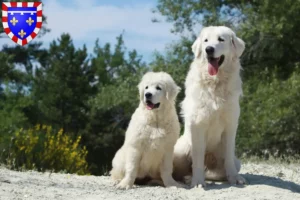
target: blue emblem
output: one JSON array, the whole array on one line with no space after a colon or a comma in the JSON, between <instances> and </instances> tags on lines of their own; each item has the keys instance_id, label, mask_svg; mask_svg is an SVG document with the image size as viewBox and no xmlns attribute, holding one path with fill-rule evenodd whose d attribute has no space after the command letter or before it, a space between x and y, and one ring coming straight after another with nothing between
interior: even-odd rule
<instances>
[{"instance_id":1,"label":"blue emblem","mask_svg":"<svg viewBox=\"0 0 300 200\"><path fill-rule=\"evenodd\" d=\"M16 43L20 45L25 45L29 42L36 37L42 25L42 2L11 2L9 3L2 3L2 21L5 33Z\"/></svg>"}]
</instances>

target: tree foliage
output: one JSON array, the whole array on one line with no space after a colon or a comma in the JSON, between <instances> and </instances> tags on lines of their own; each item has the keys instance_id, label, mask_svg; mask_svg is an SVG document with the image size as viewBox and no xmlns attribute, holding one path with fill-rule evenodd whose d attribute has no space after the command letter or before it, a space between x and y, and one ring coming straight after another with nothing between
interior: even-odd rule
<instances>
[{"instance_id":1,"label":"tree foliage","mask_svg":"<svg viewBox=\"0 0 300 200\"><path fill-rule=\"evenodd\" d=\"M300 146L300 106L299 102L300 94L300 78L299 63L295 64L295 70L287 80L283 81L276 77L276 73L272 73L272 77L267 78L266 73L267 75L271 72L264 71L264 81L258 78L253 78L244 85L244 96L241 102L241 114L239 128L237 136L237 148L239 155L248 156L256 155L257 156L262 156L266 158L270 156L283 157L289 155L296 155L300 153L299 144Z\"/></svg>"},{"instance_id":2,"label":"tree foliage","mask_svg":"<svg viewBox=\"0 0 300 200\"><path fill-rule=\"evenodd\" d=\"M39 68L35 70L34 84L32 88L32 93L34 97L35 104L40 112L38 114L39 123L48 123L57 128L62 128L68 132L76 133L84 128L87 121L87 114L89 110L86 103L93 91L91 84L93 80L92 71L92 67L88 65L87 51L85 46L81 49L75 49L69 34L63 34L58 42L54 41L51 43L47 57L47 63Z\"/></svg>"},{"instance_id":3,"label":"tree foliage","mask_svg":"<svg viewBox=\"0 0 300 200\"><path fill-rule=\"evenodd\" d=\"M236 31L238 36L242 38L246 43L246 49L242 59L245 72L245 78L252 75L263 66L263 68L268 68L273 71L277 65L277 72L281 74L281 78L287 78L293 71L293 63L299 62L299 48L300 34L294 34L300 31L300 20L298 16L300 5L300 1L286 0L282 1L260 0L247 1L241 0L202 0L198 1L192 0L178 0L174 1L168 0L159 0L156 11L165 16L170 23L171 21L174 25L173 31L177 33L181 33L185 31L193 32L195 26L224 25L231 27Z\"/></svg>"}]
</instances>

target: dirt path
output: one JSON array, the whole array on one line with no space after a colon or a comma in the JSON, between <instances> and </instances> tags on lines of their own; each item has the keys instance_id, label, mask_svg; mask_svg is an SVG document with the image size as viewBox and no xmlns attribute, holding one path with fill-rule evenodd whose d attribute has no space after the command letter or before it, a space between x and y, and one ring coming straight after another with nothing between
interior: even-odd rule
<instances>
[{"instance_id":1,"label":"dirt path","mask_svg":"<svg viewBox=\"0 0 300 200\"><path fill-rule=\"evenodd\" d=\"M226 183L221 183L209 184L205 190L199 188L191 189L182 189L155 187L138 187L125 191L115 189L109 177L81 176L66 174L58 174L40 173L31 171L27 172L21 172L11 171L4 168L0 168L0 199L3 200L68 200L99 200L103 199L108 200L131 200L135 199L150 200L160 199L165 200L181 199L185 200L192 199L210 200L215 199L221 200L222 199L267 199L278 200L282 199L291 200L300 200L300 166L295 164L291 165L275 164L253 164L249 163L242 166L241 174L246 178L249 184L243 187L235 186L231 186Z\"/></svg>"}]
</instances>

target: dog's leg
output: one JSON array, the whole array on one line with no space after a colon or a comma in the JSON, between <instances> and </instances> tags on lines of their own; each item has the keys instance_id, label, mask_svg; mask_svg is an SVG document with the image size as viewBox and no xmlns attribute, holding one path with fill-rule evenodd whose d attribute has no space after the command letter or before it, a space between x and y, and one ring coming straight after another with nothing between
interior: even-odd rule
<instances>
[{"instance_id":1,"label":"dog's leg","mask_svg":"<svg viewBox=\"0 0 300 200\"><path fill-rule=\"evenodd\" d=\"M199 185L203 187L207 186L206 185L205 180L205 174L204 169L205 171L204 162L205 158L206 142L205 134L207 129L207 125L204 124L196 125L190 122L186 121L185 126L185 134L187 134L191 140L191 144L192 148L191 147L192 163L192 171L193 173L191 187L194 187Z\"/></svg>"},{"instance_id":2,"label":"dog's leg","mask_svg":"<svg viewBox=\"0 0 300 200\"><path fill-rule=\"evenodd\" d=\"M172 147L168 147L170 148L167 148L160 167L161 177L165 186L165 187L169 187L173 186L178 187L184 187L184 186L174 180L172 176L173 168L173 152L174 148Z\"/></svg>"},{"instance_id":3,"label":"dog's leg","mask_svg":"<svg viewBox=\"0 0 300 200\"><path fill-rule=\"evenodd\" d=\"M177 141L174 147L173 164L174 168L173 169L173 175L174 179L178 181L178 180L182 181L184 180L184 176L191 175L191 167L192 163L191 156L191 145L187 140L186 136L181 136Z\"/></svg>"},{"instance_id":4,"label":"dog's leg","mask_svg":"<svg viewBox=\"0 0 300 200\"><path fill-rule=\"evenodd\" d=\"M235 165L238 173L239 171L240 173L241 167L241 162L236 156L235 158Z\"/></svg>"},{"instance_id":5,"label":"dog's leg","mask_svg":"<svg viewBox=\"0 0 300 200\"><path fill-rule=\"evenodd\" d=\"M128 189L132 187L137 176L137 174L140 162L140 152L136 149L128 147L126 154L125 171L125 176L122 180L117 186L117 188L122 189Z\"/></svg>"},{"instance_id":6,"label":"dog's leg","mask_svg":"<svg viewBox=\"0 0 300 200\"><path fill-rule=\"evenodd\" d=\"M238 173L238 172L235 161L235 143L236 133L238 125L239 111L240 110L239 106L235 106L235 112L227 112L230 113L234 113L226 119L229 119L226 124L224 136L224 142L223 147L225 147L225 165L226 175L229 182L229 183L234 184L245 184L245 179L241 176Z\"/></svg>"}]
</instances>

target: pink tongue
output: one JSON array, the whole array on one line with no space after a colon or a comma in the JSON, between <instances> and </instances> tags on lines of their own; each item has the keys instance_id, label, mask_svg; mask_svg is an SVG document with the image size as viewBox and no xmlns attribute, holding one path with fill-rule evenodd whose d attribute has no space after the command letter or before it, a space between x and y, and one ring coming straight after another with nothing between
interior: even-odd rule
<instances>
[{"instance_id":1,"label":"pink tongue","mask_svg":"<svg viewBox=\"0 0 300 200\"><path fill-rule=\"evenodd\" d=\"M211 76L213 76L217 74L218 72L219 65L218 64L218 59L212 59L214 60L209 60L208 65L208 71Z\"/></svg>"},{"instance_id":2,"label":"pink tongue","mask_svg":"<svg viewBox=\"0 0 300 200\"><path fill-rule=\"evenodd\" d=\"M155 105L153 104L147 104L147 108L148 110L152 110L153 109Z\"/></svg>"}]
</instances>

